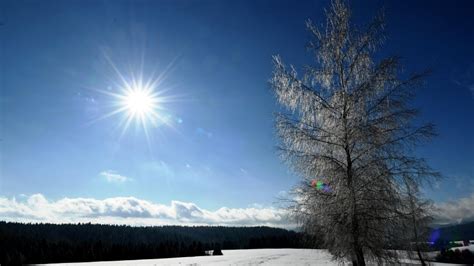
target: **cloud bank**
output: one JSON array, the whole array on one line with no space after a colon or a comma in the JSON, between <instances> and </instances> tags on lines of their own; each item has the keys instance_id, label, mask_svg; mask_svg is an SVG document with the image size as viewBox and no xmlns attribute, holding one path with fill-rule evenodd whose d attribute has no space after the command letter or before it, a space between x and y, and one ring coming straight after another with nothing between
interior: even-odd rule
<instances>
[{"instance_id":1,"label":"cloud bank","mask_svg":"<svg viewBox=\"0 0 474 266\"><path fill-rule=\"evenodd\" d=\"M253 226L262 225L287 228L294 227L289 221L286 210L271 208L231 208L223 207L214 211L203 209L193 203L177 201L173 201L168 205L156 203L131 197L117 197L100 200L89 198L65 198L54 201L47 200L42 194L35 194L20 200L12 198L0 197L0 220L24 222L74 223L83 222L137 225L165 225L169 224L190 225L217 225L240 226Z\"/></svg>"},{"instance_id":2,"label":"cloud bank","mask_svg":"<svg viewBox=\"0 0 474 266\"><path fill-rule=\"evenodd\" d=\"M41 194L36 194L29 196L23 196L19 199L13 198L0 197L0 220L24 222L73 223L83 222L136 225L209 225L242 226L257 226L261 225L285 228L295 228L296 226L289 217L288 212L284 209L261 206L257 204L247 208L231 208L223 207L213 211L204 209L191 202L172 201L168 204L155 203L133 197L116 197L103 199L83 198L65 198L54 201L48 200ZM474 193L469 196L453 201L435 204L434 220L435 224L448 224L474 221Z\"/></svg>"},{"instance_id":3,"label":"cloud bank","mask_svg":"<svg viewBox=\"0 0 474 266\"><path fill-rule=\"evenodd\" d=\"M470 196L453 201L442 203L438 203L434 205L436 209L434 214L435 222L442 224L461 223L472 221L474 221L474 192Z\"/></svg>"}]
</instances>

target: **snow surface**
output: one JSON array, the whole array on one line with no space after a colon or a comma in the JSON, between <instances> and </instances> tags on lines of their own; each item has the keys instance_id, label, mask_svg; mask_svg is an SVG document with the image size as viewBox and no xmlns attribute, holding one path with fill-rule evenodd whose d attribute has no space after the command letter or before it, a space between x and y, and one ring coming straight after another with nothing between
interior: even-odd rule
<instances>
[{"instance_id":1,"label":"snow surface","mask_svg":"<svg viewBox=\"0 0 474 266\"><path fill-rule=\"evenodd\" d=\"M47 264L51 265L106 266L119 265L179 265L227 265L339 265L335 262L331 261L331 256L326 250L304 249L252 249L248 250L223 250L223 256L209 256L189 257L171 258L161 259L139 260L121 261L99 262L74 263L54 264Z\"/></svg>"},{"instance_id":2,"label":"snow surface","mask_svg":"<svg viewBox=\"0 0 474 266\"><path fill-rule=\"evenodd\" d=\"M47 265L66 265L89 266L108 266L117 265L121 266L128 265L155 265L159 266L172 265L188 265L192 266L203 265L268 265L293 265L297 266L308 265L341 265L336 262L331 260L331 256L326 250L306 249L252 249L248 250L223 250L223 256L209 256L187 257L160 259L137 260L115 261L92 262L74 263L50 264ZM404 260L405 265L420 265L416 261ZM437 265L441 266L454 265L456 264L434 263L428 265ZM344 265L351 265L347 263Z\"/></svg>"},{"instance_id":3,"label":"snow surface","mask_svg":"<svg viewBox=\"0 0 474 266\"><path fill-rule=\"evenodd\" d=\"M470 245L468 246L454 247L450 249L453 250L459 249L461 251L466 249L472 252L474 252L474 245Z\"/></svg>"}]
</instances>

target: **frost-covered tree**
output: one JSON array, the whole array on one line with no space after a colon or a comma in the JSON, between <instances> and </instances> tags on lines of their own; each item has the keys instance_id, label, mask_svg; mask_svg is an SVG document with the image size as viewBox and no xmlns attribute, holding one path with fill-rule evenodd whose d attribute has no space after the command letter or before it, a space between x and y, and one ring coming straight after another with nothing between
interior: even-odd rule
<instances>
[{"instance_id":1,"label":"frost-covered tree","mask_svg":"<svg viewBox=\"0 0 474 266\"><path fill-rule=\"evenodd\" d=\"M399 236L400 246L406 250L416 252L416 256L420 261L423 266L426 265L422 251L426 247L426 242L429 236L429 225L432 221L432 218L430 214L432 211L432 206L430 201L422 199L419 187L413 179L409 175L405 175L404 178L405 187L404 191L405 199L404 203L405 211L400 212L399 221L400 229ZM413 257L413 253L409 255Z\"/></svg>"},{"instance_id":2,"label":"frost-covered tree","mask_svg":"<svg viewBox=\"0 0 474 266\"><path fill-rule=\"evenodd\" d=\"M276 121L277 133L281 140L280 148L284 159L302 178L301 185L296 188L296 214L304 229L309 233L323 236L325 245L337 260L349 259L355 265L365 265L366 260L379 261L396 257L384 248L400 239L400 228L407 223L410 214L416 215L410 202L418 202L416 192L423 183L437 176L425 162L413 154L413 148L422 141L430 139L434 134L432 124L416 125L413 120L419 112L409 106L409 101L426 73L417 73L404 77L400 70L400 61L398 57L388 57L376 62L373 56L384 40L384 18L380 14L367 27L359 28L352 24L350 10L343 1L334 0L326 13L327 19L324 27L316 27L310 20L306 23L313 39L308 46L314 57L315 64L306 67L301 78L293 66L287 67L279 56L273 56L274 70L271 84L278 101L288 112L278 114ZM325 184L324 188L312 185L313 180Z\"/></svg>"}]
</instances>

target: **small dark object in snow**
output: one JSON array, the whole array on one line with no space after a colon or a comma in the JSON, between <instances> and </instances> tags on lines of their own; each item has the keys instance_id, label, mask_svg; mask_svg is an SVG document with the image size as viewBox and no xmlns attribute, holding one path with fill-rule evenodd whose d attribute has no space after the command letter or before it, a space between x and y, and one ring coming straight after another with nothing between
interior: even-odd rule
<instances>
[{"instance_id":1,"label":"small dark object in snow","mask_svg":"<svg viewBox=\"0 0 474 266\"><path fill-rule=\"evenodd\" d=\"M213 256L219 255L223 255L222 251L220 250L222 249L214 249L213 254Z\"/></svg>"}]
</instances>

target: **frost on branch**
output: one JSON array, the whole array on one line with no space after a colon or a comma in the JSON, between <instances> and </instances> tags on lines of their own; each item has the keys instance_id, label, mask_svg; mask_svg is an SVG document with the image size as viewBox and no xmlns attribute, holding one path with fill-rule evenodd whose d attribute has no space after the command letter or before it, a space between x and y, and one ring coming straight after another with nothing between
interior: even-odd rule
<instances>
[{"instance_id":1,"label":"frost on branch","mask_svg":"<svg viewBox=\"0 0 474 266\"><path fill-rule=\"evenodd\" d=\"M413 148L422 141L429 139L434 135L433 126L429 124L417 126L412 121L417 115L417 110L410 107L410 102L425 73L417 73L402 79L399 57L390 57L374 62L374 55L383 42L384 25L383 16L379 15L367 27L359 28L351 24L349 8L341 1L335 0L326 14L327 18L325 27L317 27L308 19L307 26L312 38L308 48L314 56L314 65L304 67L303 75L299 76L295 68L284 64L280 56L273 56L274 71L270 81L277 100L289 112L278 114L276 118L277 134L281 140L280 149L283 158L293 170L302 177L301 185L295 189L296 201L294 207L295 215L309 233L323 235L326 245L336 259L348 259L359 265L365 265L365 260L379 261L383 259L395 259L395 255L382 248L393 243L404 243L421 239L421 221L427 221L428 213L419 211L421 205L429 203L421 199L418 187L439 176L424 161L413 154ZM316 190L308 184L314 179L323 180L331 189L327 191ZM400 230L408 225L416 230L403 242L400 237Z\"/></svg>"}]
</instances>

